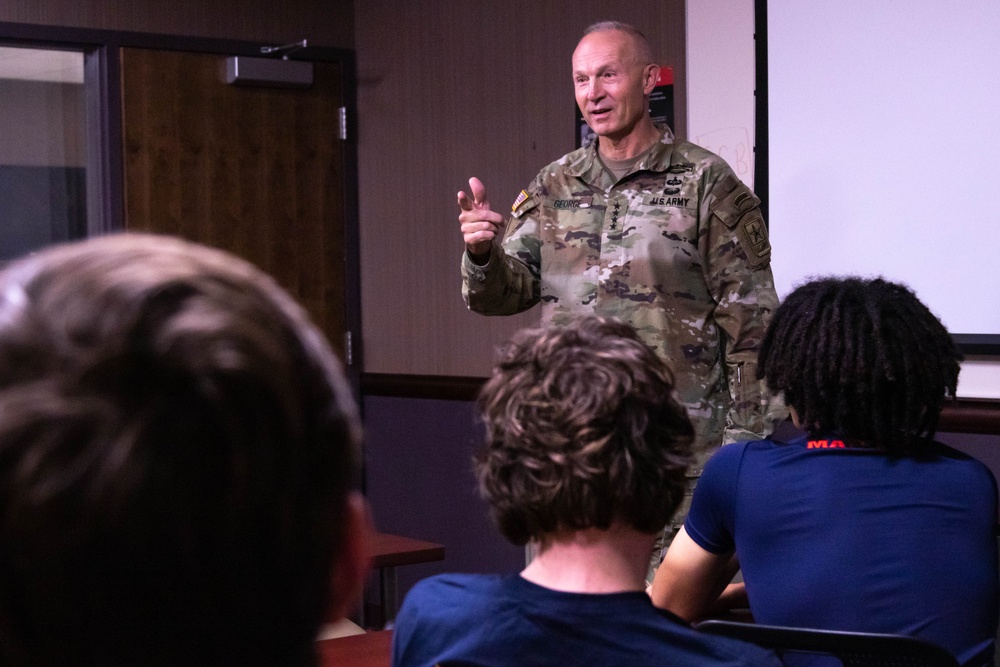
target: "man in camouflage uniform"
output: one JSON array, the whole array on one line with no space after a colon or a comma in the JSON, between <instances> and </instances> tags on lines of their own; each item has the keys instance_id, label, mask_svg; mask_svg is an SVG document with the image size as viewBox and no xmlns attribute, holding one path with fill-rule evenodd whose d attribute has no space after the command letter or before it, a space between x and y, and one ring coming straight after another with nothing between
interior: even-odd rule
<instances>
[{"instance_id":1,"label":"man in camouflage uniform","mask_svg":"<svg viewBox=\"0 0 1000 667\"><path fill-rule=\"evenodd\" d=\"M649 117L649 98L659 74L646 38L634 27L613 21L590 26L572 56L577 103L598 140L545 167L515 201L509 221L489 207L481 181L470 179L470 196L459 192L460 221L467 248L462 260L463 294L470 309L488 315L514 314L541 302L543 323L563 324L579 314L596 313L626 320L671 365L680 397L695 424L698 461L691 477L697 477L705 460L721 443L765 437L785 411L756 378L756 352L777 299L769 266L770 247L758 200L719 156L687 142L674 143L669 127L655 125ZM679 528L686 513L686 504L673 524ZM504 228L502 247L495 241Z\"/></svg>"}]
</instances>

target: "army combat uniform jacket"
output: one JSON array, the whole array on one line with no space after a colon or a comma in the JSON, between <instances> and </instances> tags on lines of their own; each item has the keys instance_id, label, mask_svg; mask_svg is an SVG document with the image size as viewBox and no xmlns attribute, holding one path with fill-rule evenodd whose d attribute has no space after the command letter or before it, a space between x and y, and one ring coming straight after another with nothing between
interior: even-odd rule
<instances>
[{"instance_id":1,"label":"army combat uniform jacket","mask_svg":"<svg viewBox=\"0 0 1000 667\"><path fill-rule=\"evenodd\" d=\"M634 326L674 371L678 393L696 427L697 474L708 456L723 442L761 438L770 433L773 420L784 417L784 407L770 398L756 377L756 354L777 299L769 266L770 248L757 197L739 181L725 161L705 149L686 142L674 143L669 129L661 127L662 137L626 176L617 181L597 157L597 144L578 149L546 167L517 199L500 248L494 243L487 265L477 267L465 252L462 264L463 294L470 309L490 316L518 313L541 301L543 324L564 324L577 315L592 313L616 317Z\"/></svg>"}]
</instances>

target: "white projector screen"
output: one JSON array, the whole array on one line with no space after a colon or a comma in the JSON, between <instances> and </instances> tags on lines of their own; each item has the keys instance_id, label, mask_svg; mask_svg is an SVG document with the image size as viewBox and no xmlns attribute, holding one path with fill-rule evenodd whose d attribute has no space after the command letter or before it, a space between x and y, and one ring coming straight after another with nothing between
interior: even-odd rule
<instances>
[{"instance_id":1,"label":"white projector screen","mask_svg":"<svg viewBox=\"0 0 1000 667\"><path fill-rule=\"evenodd\" d=\"M954 334L985 335L991 346L1000 342L1000 3L996 0L839 0L835 2L767 0L767 197L775 279L780 298L810 276L856 274L883 277L908 284Z\"/></svg>"}]
</instances>

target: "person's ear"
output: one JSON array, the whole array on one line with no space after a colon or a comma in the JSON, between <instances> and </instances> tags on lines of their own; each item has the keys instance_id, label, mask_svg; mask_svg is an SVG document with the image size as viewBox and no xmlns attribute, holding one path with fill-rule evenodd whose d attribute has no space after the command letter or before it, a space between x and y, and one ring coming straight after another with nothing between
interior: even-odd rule
<instances>
[{"instance_id":1,"label":"person's ear","mask_svg":"<svg viewBox=\"0 0 1000 667\"><path fill-rule=\"evenodd\" d=\"M791 405L786 405L789 412L789 415L792 421L793 425L801 430L802 426L799 415L795 408Z\"/></svg>"},{"instance_id":2,"label":"person's ear","mask_svg":"<svg viewBox=\"0 0 1000 667\"><path fill-rule=\"evenodd\" d=\"M370 566L374 530L369 509L366 501L359 492L351 492L347 499L342 547L335 563L331 580L331 600L328 618L332 620L342 618L360 598Z\"/></svg>"},{"instance_id":3,"label":"person's ear","mask_svg":"<svg viewBox=\"0 0 1000 667\"><path fill-rule=\"evenodd\" d=\"M659 78L660 68L658 64L648 64L644 67L643 74L643 91L645 96L650 96Z\"/></svg>"}]
</instances>

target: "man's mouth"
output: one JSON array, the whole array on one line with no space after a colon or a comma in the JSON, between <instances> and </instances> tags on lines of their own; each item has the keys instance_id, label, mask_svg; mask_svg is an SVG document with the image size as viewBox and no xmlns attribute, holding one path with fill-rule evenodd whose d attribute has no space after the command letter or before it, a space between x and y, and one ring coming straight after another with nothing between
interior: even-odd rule
<instances>
[{"instance_id":1,"label":"man's mouth","mask_svg":"<svg viewBox=\"0 0 1000 667\"><path fill-rule=\"evenodd\" d=\"M590 114L593 118L598 119L602 118L608 115L611 110L607 108L600 108L598 109L590 110Z\"/></svg>"}]
</instances>

